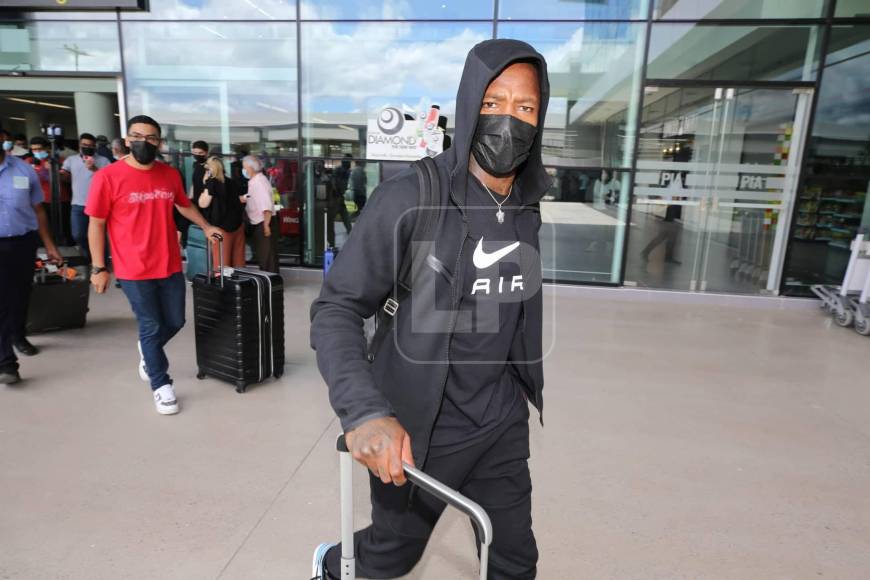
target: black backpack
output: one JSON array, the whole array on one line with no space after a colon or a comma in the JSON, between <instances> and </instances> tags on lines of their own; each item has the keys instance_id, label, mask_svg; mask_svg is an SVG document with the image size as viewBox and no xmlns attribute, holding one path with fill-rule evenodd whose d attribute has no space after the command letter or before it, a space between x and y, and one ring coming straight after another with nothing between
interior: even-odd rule
<instances>
[{"instance_id":1,"label":"black backpack","mask_svg":"<svg viewBox=\"0 0 870 580\"><path fill-rule=\"evenodd\" d=\"M391 327L391 323L401 303L411 294L413 281L418 269L425 259L426 252L422 251L424 245L417 242L429 241L440 216L440 180L437 167L432 157L425 157L412 164L419 178L419 195L418 208L426 208L418 212L411 234L411 251L405 252L397 274L391 294L384 302L374 316L375 330L368 346L368 360L373 361Z\"/></svg>"}]
</instances>

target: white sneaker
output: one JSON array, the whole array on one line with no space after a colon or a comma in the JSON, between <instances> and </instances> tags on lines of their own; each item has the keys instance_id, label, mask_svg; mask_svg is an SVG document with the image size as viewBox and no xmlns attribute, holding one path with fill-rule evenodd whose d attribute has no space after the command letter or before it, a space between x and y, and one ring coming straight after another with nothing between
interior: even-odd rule
<instances>
[{"instance_id":1,"label":"white sneaker","mask_svg":"<svg viewBox=\"0 0 870 580\"><path fill-rule=\"evenodd\" d=\"M150 379L148 375L146 370L144 358L141 347L141 342L137 341L137 346L140 357L140 363L139 361L138 371L140 379L145 382L150 382Z\"/></svg>"},{"instance_id":2,"label":"white sneaker","mask_svg":"<svg viewBox=\"0 0 870 580\"><path fill-rule=\"evenodd\" d=\"M327 552L333 547L337 545L333 543L322 543L314 549L312 561L312 576L311 580L331 580L331 572L328 576L325 566L325 560Z\"/></svg>"},{"instance_id":3,"label":"white sneaker","mask_svg":"<svg viewBox=\"0 0 870 580\"><path fill-rule=\"evenodd\" d=\"M167 384L154 391L153 392L154 399L157 412L164 415L169 415L179 413L179 408L172 384Z\"/></svg>"}]
</instances>

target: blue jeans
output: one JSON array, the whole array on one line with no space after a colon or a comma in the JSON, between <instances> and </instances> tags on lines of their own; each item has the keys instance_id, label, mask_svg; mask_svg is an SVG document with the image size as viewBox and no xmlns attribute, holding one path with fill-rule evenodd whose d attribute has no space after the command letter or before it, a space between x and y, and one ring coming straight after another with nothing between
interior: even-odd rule
<instances>
[{"instance_id":1,"label":"blue jeans","mask_svg":"<svg viewBox=\"0 0 870 580\"><path fill-rule=\"evenodd\" d=\"M71 230L72 236L76 244L80 249L83 255L89 263L91 258L89 249L88 238L89 217L84 213L85 207L81 205L71 205Z\"/></svg>"},{"instance_id":2,"label":"blue jeans","mask_svg":"<svg viewBox=\"0 0 870 580\"><path fill-rule=\"evenodd\" d=\"M172 382L168 373L169 363L163 349L169 341L185 324L185 309L186 287L183 275L179 272L167 278L148 280L119 280L122 288L128 299L139 324L139 337L146 368L153 391Z\"/></svg>"}]
</instances>

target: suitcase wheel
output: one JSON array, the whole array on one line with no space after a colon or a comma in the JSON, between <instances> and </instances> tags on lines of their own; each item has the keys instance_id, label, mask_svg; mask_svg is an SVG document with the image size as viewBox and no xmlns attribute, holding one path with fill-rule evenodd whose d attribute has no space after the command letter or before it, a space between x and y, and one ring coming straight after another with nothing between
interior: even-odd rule
<instances>
[{"instance_id":1,"label":"suitcase wheel","mask_svg":"<svg viewBox=\"0 0 870 580\"><path fill-rule=\"evenodd\" d=\"M274 372L274 378L279 379L283 376L284 372L283 369L279 369Z\"/></svg>"},{"instance_id":2,"label":"suitcase wheel","mask_svg":"<svg viewBox=\"0 0 870 580\"><path fill-rule=\"evenodd\" d=\"M200 371L197 372L196 377L197 379L202 380L206 377L206 373L200 370Z\"/></svg>"},{"instance_id":3,"label":"suitcase wheel","mask_svg":"<svg viewBox=\"0 0 870 580\"><path fill-rule=\"evenodd\" d=\"M247 384L245 383L237 383L235 391L240 394L245 393L247 389Z\"/></svg>"}]
</instances>

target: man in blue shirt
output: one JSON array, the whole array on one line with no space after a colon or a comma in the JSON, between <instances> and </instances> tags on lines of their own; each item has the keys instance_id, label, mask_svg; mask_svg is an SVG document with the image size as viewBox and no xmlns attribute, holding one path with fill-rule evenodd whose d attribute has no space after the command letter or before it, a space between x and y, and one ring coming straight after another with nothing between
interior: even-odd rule
<instances>
[{"instance_id":1,"label":"man in blue shirt","mask_svg":"<svg viewBox=\"0 0 870 580\"><path fill-rule=\"evenodd\" d=\"M33 279L37 247L41 239L50 260L60 263L62 259L52 239L48 218L42 206L43 195L38 176L30 165L5 150L0 150L0 384L14 384L20 380L17 358L14 351L14 344L18 339L27 314L26 307ZM0 137L4 137L6 133L0 130Z\"/></svg>"}]
</instances>

